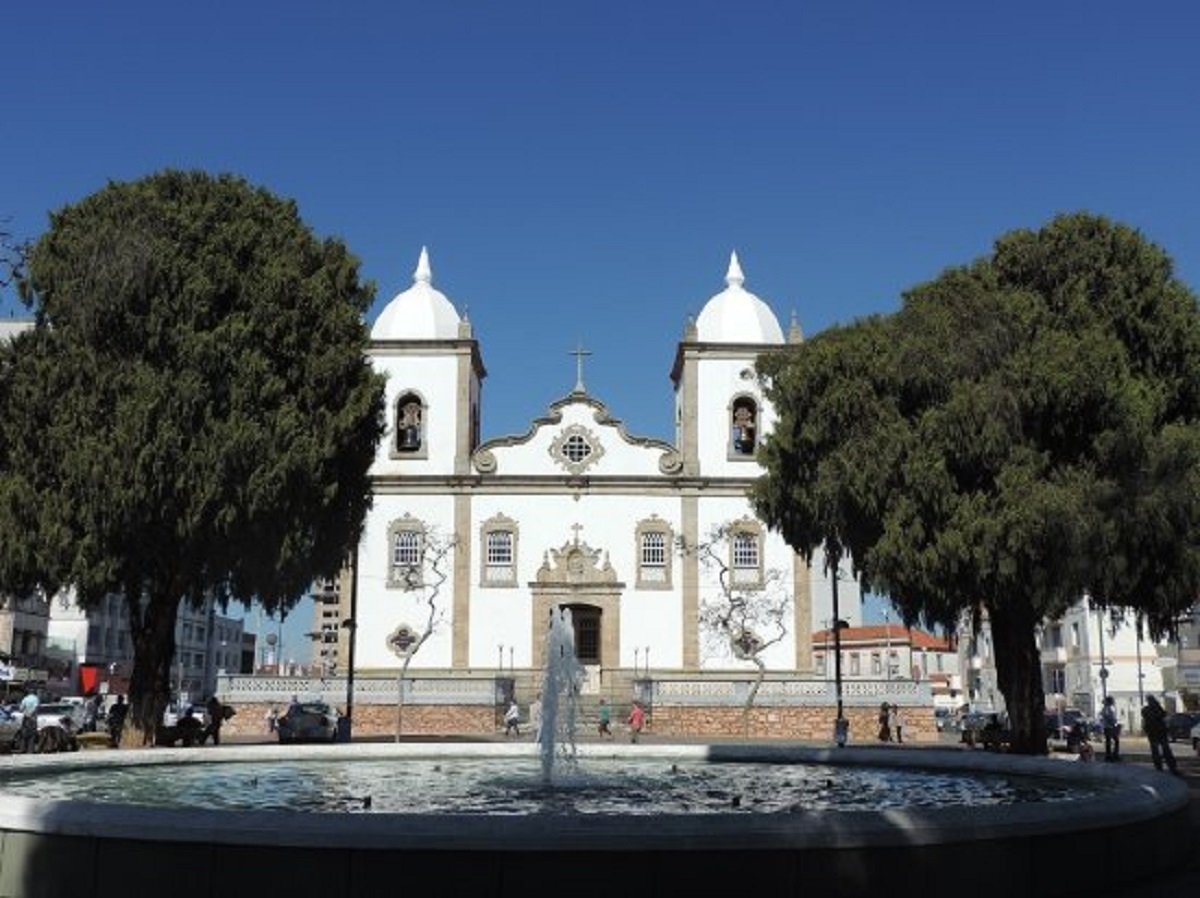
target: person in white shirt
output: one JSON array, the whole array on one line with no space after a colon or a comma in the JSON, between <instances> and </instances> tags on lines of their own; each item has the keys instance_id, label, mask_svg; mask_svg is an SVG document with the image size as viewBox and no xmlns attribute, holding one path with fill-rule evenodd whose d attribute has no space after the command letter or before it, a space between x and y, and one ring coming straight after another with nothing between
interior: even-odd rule
<instances>
[{"instance_id":1,"label":"person in white shirt","mask_svg":"<svg viewBox=\"0 0 1200 898\"><path fill-rule=\"evenodd\" d=\"M1113 696L1105 696L1100 715L1100 721L1103 729L1105 741L1105 761L1120 761L1119 751L1120 747L1120 723L1115 707Z\"/></svg>"},{"instance_id":2,"label":"person in white shirt","mask_svg":"<svg viewBox=\"0 0 1200 898\"><path fill-rule=\"evenodd\" d=\"M30 688L19 704L19 710L22 715L21 727L17 741L22 752L29 753L33 752L36 747L38 733L37 722L37 710L40 704L39 698L36 692Z\"/></svg>"}]
</instances>

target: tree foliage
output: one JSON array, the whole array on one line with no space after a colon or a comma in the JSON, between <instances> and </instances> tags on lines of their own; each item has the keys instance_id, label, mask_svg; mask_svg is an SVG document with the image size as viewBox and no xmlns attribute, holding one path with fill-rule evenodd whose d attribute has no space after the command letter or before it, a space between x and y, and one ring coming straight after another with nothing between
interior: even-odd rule
<instances>
[{"instance_id":1,"label":"tree foliage","mask_svg":"<svg viewBox=\"0 0 1200 898\"><path fill-rule=\"evenodd\" d=\"M990 256L908 291L900 312L831 331L790 353L764 358L762 366L781 421L762 454L768 473L756 488L756 507L797 548L808 553L832 533L851 554L866 587L890 596L908 622L954 624L963 613L988 616L996 645L998 678L1012 716L1017 750L1040 750L1043 697L1034 631L1043 618L1059 616L1086 591L1101 605L1135 608L1157 634L1166 631L1200 591L1200 319L1194 295L1174 277L1167 254L1129 228L1086 213L1057 217L1040 231L1016 231L999 238Z\"/></svg>"},{"instance_id":2,"label":"tree foliage","mask_svg":"<svg viewBox=\"0 0 1200 898\"><path fill-rule=\"evenodd\" d=\"M333 575L357 539L370 498L367 471L382 431L382 385L365 360L367 332L362 320L373 290L359 281L357 261L338 240L317 240L291 203L234 177L168 170L135 182L115 183L51 216L50 229L33 247L23 288L36 313L37 327L14 342L0 364L4 429L0 444L0 524L8 535L0 549L0 585L7 589L72 587L85 607L114 592L128 600L135 657L131 696L133 721L142 726L157 718L167 694L176 608L180 600L261 600L269 611L291 606L316 576Z\"/></svg>"}]
</instances>

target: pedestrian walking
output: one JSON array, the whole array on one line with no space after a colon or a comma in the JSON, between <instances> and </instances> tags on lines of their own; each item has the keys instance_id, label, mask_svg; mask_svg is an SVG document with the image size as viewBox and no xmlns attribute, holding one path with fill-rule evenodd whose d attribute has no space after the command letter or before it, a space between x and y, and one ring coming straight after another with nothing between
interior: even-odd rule
<instances>
[{"instance_id":1,"label":"pedestrian walking","mask_svg":"<svg viewBox=\"0 0 1200 898\"><path fill-rule=\"evenodd\" d=\"M21 751L25 753L32 753L36 751L38 735L37 718L37 710L40 704L40 700L35 690L29 689L19 704L19 710L22 716L21 725L18 735Z\"/></svg>"},{"instance_id":2,"label":"pedestrian walking","mask_svg":"<svg viewBox=\"0 0 1200 898\"><path fill-rule=\"evenodd\" d=\"M640 734L645 724L645 712L640 703L635 701L632 706L627 722L630 732L630 739L631 743L638 743Z\"/></svg>"},{"instance_id":3,"label":"pedestrian walking","mask_svg":"<svg viewBox=\"0 0 1200 898\"><path fill-rule=\"evenodd\" d=\"M597 727L599 736L602 737L606 735L612 738L613 734L611 730L611 710L604 698L600 699L598 711L598 722Z\"/></svg>"},{"instance_id":4,"label":"pedestrian walking","mask_svg":"<svg viewBox=\"0 0 1200 898\"><path fill-rule=\"evenodd\" d=\"M1164 762L1171 773L1177 773L1176 760L1170 747L1165 711L1154 695L1148 695L1146 704L1141 710L1143 728L1148 740L1153 763L1156 769L1162 771Z\"/></svg>"},{"instance_id":5,"label":"pedestrian walking","mask_svg":"<svg viewBox=\"0 0 1200 898\"><path fill-rule=\"evenodd\" d=\"M505 736L514 735L520 736L519 727L519 707L517 702L514 697L510 702L504 716L505 730Z\"/></svg>"},{"instance_id":6,"label":"pedestrian walking","mask_svg":"<svg viewBox=\"0 0 1200 898\"><path fill-rule=\"evenodd\" d=\"M93 693L84 701L84 708L83 721L81 727L81 731L91 733L96 731L99 712L100 699L97 694Z\"/></svg>"},{"instance_id":7,"label":"pedestrian walking","mask_svg":"<svg viewBox=\"0 0 1200 898\"><path fill-rule=\"evenodd\" d=\"M1105 761L1115 762L1120 760L1120 724L1113 696L1106 696L1103 702L1100 716L1105 742Z\"/></svg>"},{"instance_id":8,"label":"pedestrian walking","mask_svg":"<svg viewBox=\"0 0 1200 898\"><path fill-rule=\"evenodd\" d=\"M890 710L890 724L894 741L899 744L903 744L903 734L904 720L899 704L892 704Z\"/></svg>"},{"instance_id":9,"label":"pedestrian walking","mask_svg":"<svg viewBox=\"0 0 1200 898\"><path fill-rule=\"evenodd\" d=\"M225 708L217 697L213 695L208 698L205 708L209 718L208 735L211 735L214 746L220 746L220 731L225 719ZM203 742L203 736L200 741Z\"/></svg>"},{"instance_id":10,"label":"pedestrian walking","mask_svg":"<svg viewBox=\"0 0 1200 898\"><path fill-rule=\"evenodd\" d=\"M535 699L530 703L529 710L529 719L535 743L540 743L542 735L542 705L541 694L540 692L535 695Z\"/></svg>"},{"instance_id":11,"label":"pedestrian walking","mask_svg":"<svg viewBox=\"0 0 1200 898\"><path fill-rule=\"evenodd\" d=\"M107 719L111 744L115 747L119 747L125 722L129 708L124 695L118 695L115 704L109 709Z\"/></svg>"},{"instance_id":12,"label":"pedestrian walking","mask_svg":"<svg viewBox=\"0 0 1200 898\"><path fill-rule=\"evenodd\" d=\"M889 742L891 738L890 722L889 703L885 701L881 705L878 717L878 722L879 726L878 737L879 741L884 742Z\"/></svg>"},{"instance_id":13,"label":"pedestrian walking","mask_svg":"<svg viewBox=\"0 0 1200 898\"><path fill-rule=\"evenodd\" d=\"M278 712L276 706L271 706L266 715L266 719L268 734L274 734L277 732L278 724Z\"/></svg>"}]
</instances>

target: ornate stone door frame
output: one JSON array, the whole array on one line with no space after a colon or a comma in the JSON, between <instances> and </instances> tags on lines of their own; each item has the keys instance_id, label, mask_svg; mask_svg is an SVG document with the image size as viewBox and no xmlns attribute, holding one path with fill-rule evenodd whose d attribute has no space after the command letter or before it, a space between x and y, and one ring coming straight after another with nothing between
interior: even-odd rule
<instances>
[{"instance_id":1,"label":"ornate stone door frame","mask_svg":"<svg viewBox=\"0 0 1200 898\"><path fill-rule=\"evenodd\" d=\"M575 541L566 543L559 549L550 549L545 555L543 564L536 574L537 579L529 583L533 599L532 632L533 659L537 667L544 667L545 637L551 609L565 605L584 605L597 608L600 612L600 664L603 669L619 668L620 598L626 584L619 582L606 554L592 549L576 537Z\"/></svg>"}]
</instances>

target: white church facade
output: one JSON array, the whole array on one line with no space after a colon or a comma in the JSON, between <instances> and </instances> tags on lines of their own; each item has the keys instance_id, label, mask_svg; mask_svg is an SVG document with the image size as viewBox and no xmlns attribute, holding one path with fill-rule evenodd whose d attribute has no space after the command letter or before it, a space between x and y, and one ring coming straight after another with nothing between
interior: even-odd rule
<instances>
[{"instance_id":1,"label":"white church facade","mask_svg":"<svg viewBox=\"0 0 1200 898\"><path fill-rule=\"evenodd\" d=\"M427 253L423 250L410 288L394 297L372 325L370 363L386 377L387 428L371 470L374 498L355 562L355 671L368 676L396 672L406 647L425 630L432 609L437 626L410 660L409 671L452 675L538 670L550 609L571 608L579 658L593 687L603 688L636 674L703 676L753 669L716 634L706 631L704 609L722 597L717 571L692 550L724 526L718 555L737 588L783 591L782 635L760 654L769 672L812 674L812 633L827 626L832 616L829 579L819 556L810 566L755 517L745 492L761 471L754 452L775 421L754 369L757 357L789 343L768 303L746 290L736 254L731 259L724 289L711 298L678 344L670 374L675 396L674 442L631 435L611 407L587 392L581 370L574 390L554 403L521 434L484 440L479 433L486 371L481 344L451 301L434 287ZM861 595L852 579L839 583L840 616L853 626L861 621Z\"/></svg>"}]
</instances>

